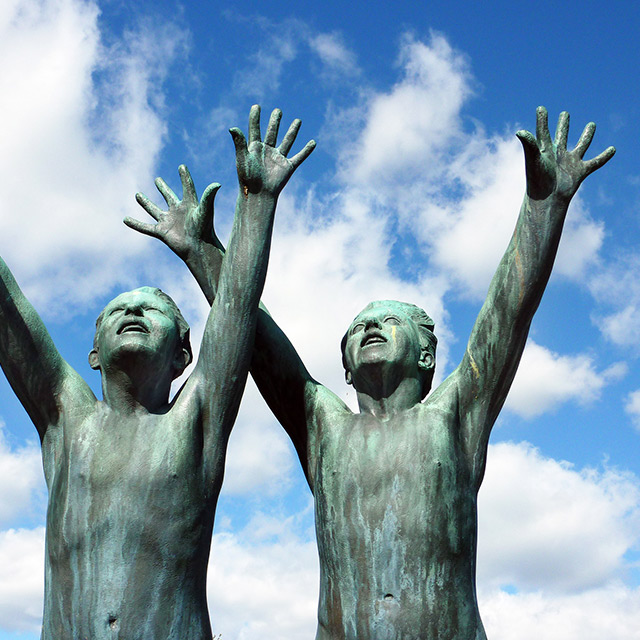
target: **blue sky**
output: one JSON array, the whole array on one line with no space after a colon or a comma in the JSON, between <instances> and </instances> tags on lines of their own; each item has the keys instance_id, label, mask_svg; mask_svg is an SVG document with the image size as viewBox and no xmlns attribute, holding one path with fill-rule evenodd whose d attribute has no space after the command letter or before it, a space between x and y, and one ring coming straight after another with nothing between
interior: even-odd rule
<instances>
[{"instance_id":1,"label":"blue sky","mask_svg":"<svg viewBox=\"0 0 640 640\"><path fill-rule=\"evenodd\" d=\"M514 131L535 128L535 107L546 105L553 128L561 109L571 112L571 144L591 119L599 125L589 158L613 143L618 151L611 163L586 180L572 205L554 273L535 319L521 368L492 436L486 480L481 491L478 579L480 609L490 639L640 638L640 215L640 176L636 154L640 99L635 67L640 8L620 2L598 3L326 3L314 9L279 2L194 5L171 2L89 2L77 0L6 0L0 9L3 150L0 160L0 252L46 322L63 356L99 391L99 377L86 363L98 311L117 293L144 284L159 285L177 300L199 341L207 308L188 271L159 243L128 230L120 221L127 215L146 219L133 197L137 190L157 199L153 179L160 175L178 191L177 165L187 163L200 193L213 180L223 183L216 204L216 229L227 239L237 190L229 126L245 127L250 105L261 103L264 123L274 107L304 122L296 149L313 137L319 146L290 181L280 200L265 301L315 377L354 403L340 367L339 339L353 317L370 299L395 298L421 304L434 317L439 340L437 382L456 367L491 277L514 226L524 188L523 160ZM226 640L277 637L286 640L314 637L318 574L311 497L286 437L249 384L230 446L208 573L212 629ZM0 640L36 639L42 606L42 555L45 496L35 430L2 377L0 386Z\"/></svg>"}]
</instances>

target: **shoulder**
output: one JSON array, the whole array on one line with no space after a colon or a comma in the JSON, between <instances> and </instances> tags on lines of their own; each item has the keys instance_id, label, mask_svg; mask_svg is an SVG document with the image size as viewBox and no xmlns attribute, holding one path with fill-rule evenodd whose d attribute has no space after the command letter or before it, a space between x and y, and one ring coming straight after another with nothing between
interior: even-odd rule
<instances>
[{"instance_id":1,"label":"shoulder","mask_svg":"<svg viewBox=\"0 0 640 640\"><path fill-rule=\"evenodd\" d=\"M460 365L439 384L427 397L420 406L422 411L426 414L435 413L433 412L453 414L457 412L461 388L465 386L465 377L462 370L462 365Z\"/></svg>"},{"instance_id":2,"label":"shoulder","mask_svg":"<svg viewBox=\"0 0 640 640\"><path fill-rule=\"evenodd\" d=\"M58 407L58 419L55 426L61 426L67 427L83 422L99 409L101 404L87 383L68 363L64 362L63 368L56 395L56 403Z\"/></svg>"},{"instance_id":3,"label":"shoulder","mask_svg":"<svg viewBox=\"0 0 640 640\"><path fill-rule=\"evenodd\" d=\"M353 412L339 396L326 387L315 382L307 385L306 417L310 456L313 459L318 447L328 446L330 442L340 442L340 434L346 425L351 425L359 416Z\"/></svg>"},{"instance_id":4,"label":"shoulder","mask_svg":"<svg viewBox=\"0 0 640 640\"><path fill-rule=\"evenodd\" d=\"M328 421L343 421L350 418L353 419L354 413L338 395L323 385L314 381L310 381L307 385L306 393L307 397L307 405L311 410L314 416L318 418L323 422Z\"/></svg>"}]
</instances>

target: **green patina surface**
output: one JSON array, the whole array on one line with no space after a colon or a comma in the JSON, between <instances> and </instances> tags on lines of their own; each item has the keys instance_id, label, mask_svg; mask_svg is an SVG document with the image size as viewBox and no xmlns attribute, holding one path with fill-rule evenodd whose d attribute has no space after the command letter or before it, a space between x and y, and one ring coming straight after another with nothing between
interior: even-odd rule
<instances>
[{"instance_id":1,"label":"green patina surface","mask_svg":"<svg viewBox=\"0 0 640 640\"><path fill-rule=\"evenodd\" d=\"M172 300L157 289L144 288L122 294L109 303L98 319L95 342L89 356L90 365L101 372L103 400L99 402L83 379L62 359L36 312L23 295L5 263L0 258L0 362L12 386L40 433L48 495L43 640L209 640L211 635L206 598L206 571L216 504L222 481L228 438L236 416L250 362L259 299L264 283L277 196L297 167L315 147L312 142L290 160L286 156L297 135L299 121L294 122L279 148L275 147L281 113L273 112L264 142L260 140L259 107L252 108L248 143L238 128L233 130L239 181L239 201L228 251L216 274L219 278L218 294L209 314L195 370L173 399L169 399L170 385L192 358L186 323ZM199 202L187 168L180 167L184 196L181 202L161 179L157 183L172 213L188 206L196 222L211 225L216 183L207 188ZM163 213L139 194L138 200L157 219ZM147 232L149 226L129 219L129 225Z\"/></svg>"},{"instance_id":2,"label":"green patina surface","mask_svg":"<svg viewBox=\"0 0 640 640\"><path fill-rule=\"evenodd\" d=\"M485 635L478 610L475 587L477 520L477 495L484 473L489 435L515 375L530 326L552 268L570 200L585 177L606 163L614 154L612 146L591 161L583 161L596 127L589 123L574 150L567 150L569 116L561 113L554 140L549 133L546 109L538 108L536 135L523 131L517 132L525 152L527 190L512 240L498 268L472 332L464 358L452 374L423 401L431 383L435 361L435 340L427 339L430 321L414 307L391 301L372 303L354 320L342 343L346 378L356 391L360 411L354 414L337 395L312 378L284 334L263 307L259 313L251 372L268 404L291 437L314 497L321 579L317 640L482 640ZM223 251L214 234L196 232L189 211L182 216L167 216L156 235L184 259L211 302L216 293Z\"/></svg>"}]
</instances>

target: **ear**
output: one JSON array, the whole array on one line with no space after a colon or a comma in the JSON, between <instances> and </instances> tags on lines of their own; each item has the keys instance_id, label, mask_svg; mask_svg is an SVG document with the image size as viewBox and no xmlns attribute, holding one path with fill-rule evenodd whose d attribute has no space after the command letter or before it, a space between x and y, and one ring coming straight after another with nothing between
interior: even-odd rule
<instances>
[{"instance_id":1,"label":"ear","mask_svg":"<svg viewBox=\"0 0 640 640\"><path fill-rule=\"evenodd\" d=\"M179 348L173 363L174 373L174 379L180 376L191 362L192 360L192 355L187 349L183 348Z\"/></svg>"},{"instance_id":2,"label":"ear","mask_svg":"<svg viewBox=\"0 0 640 640\"><path fill-rule=\"evenodd\" d=\"M100 366L98 354L98 350L95 348L89 352L88 357L88 361L91 368L95 370L99 370Z\"/></svg>"},{"instance_id":3,"label":"ear","mask_svg":"<svg viewBox=\"0 0 640 640\"><path fill-rule=\"evenodd\" d=\"M352 380L352 376L350 371L349 370L345 370L345 378L346 382L348 385L352 385L353 384Z\"/></svg>"},{"instance_id":4,"label":"ear","mask_svg":"<svg viewBox=\"0 0 640 640\"><path fill-rule=\"evenodd\" d=\"M426 371L433 369L435 365L435 361L434 357L431 353L426 350L422 350L418 365L419 368Z\"/></svg>"}]
</instances>

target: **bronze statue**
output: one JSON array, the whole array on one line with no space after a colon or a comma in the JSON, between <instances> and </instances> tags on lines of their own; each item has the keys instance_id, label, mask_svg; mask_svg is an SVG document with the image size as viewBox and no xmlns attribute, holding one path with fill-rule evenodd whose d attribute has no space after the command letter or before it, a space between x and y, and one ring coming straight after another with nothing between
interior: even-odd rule
<instances>
[{"instance_id":1,"label":"bronze statue","mask_svg":"<svg viewBox=\"0 0 640 640\"><path fill-rule=\"evenodd\" d=\"M239 202L228 251L215 274L220 276L218 292L207 321L197 365L173 399L169 399L171 383L190 362L189 328L173 301L160 290L146 287L118 295L99 315L89 363L102 374L103 401L97 400L87 384L61 357L37 313L23 295L4 262L0 258L0 362L12 386L39 431L49 499L47 519L43 640L210 640L212 636L206 600L206 571L217 499L221 487L228 438L236 416L250 362L259 299L265 279L275 207L280 190L314 147L313 141L291 159L286 159L301 123L295 120L279 148L275 147L281 112L272 113L264 144L260 141L259 108L252 108L249 145L239 129L232 129L240 185ZM186 198L195 213L211 217L218 184L209 185L199 203L186 167L180 168ZM159 188L170 205L178 198L160 181Z\"/></svg>"},{"instance_id":2,"label":"bronze statue","mask_svg":"<svg viewBox=\"0 0 640 640\"><path fill-rule=\"evenodd\" d=\"M551 272L569 203L584 178L605 164L616 152L612 146L592 160L582 161L595 133L595 124L588 124L573 151L567 149L569 115L561 113L554 141L549 134L546 109L538 108L536 136L523 130L517 133L525 152L527 190L512 239L496 272L459 367L423 402L433 379L436 341L430 317L416 306L390 301L372 302L354 319L342 342L346 379L356 392L361 413L354 414L339 397L311 377L293 347L264 308L259 313L251 372L264 398L293 441L314 498L320 566L320 590L318 640L466 640L486 638L476 601L475 578L477 523L477 494L483 478L489 435L515 375L533 317ZM161 239L185 260L210 302L214 299L223 250L208 221L196 220L193 209L172 207L166 212L149 210L159 223L135 228Z\"/></svg>"}]
</instances>

